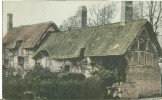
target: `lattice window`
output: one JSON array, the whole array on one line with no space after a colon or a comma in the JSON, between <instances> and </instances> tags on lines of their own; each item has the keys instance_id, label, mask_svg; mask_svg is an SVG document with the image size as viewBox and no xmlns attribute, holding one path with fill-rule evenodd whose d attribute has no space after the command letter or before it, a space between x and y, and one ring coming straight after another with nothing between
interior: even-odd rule
<instances>
[{"instance_id":1,"label":"lattice window","mask_svg":"<svg viewBox=\"0 0 162 100\"><path fill-rule=\"evenodd\" d=\"M139 65L145 65L145 52L139 52Z\"/></svg>"},{"instance_id":2,"label":"lattice window","mask_svg":"<svg viewBox=\"0 0 162 100\"><path fill-rule=\"evenodd\" d=\"M145 28L140 35L138 37L133 44L130 49L131 51L132 52L133 52L133 62L132 59L131 57L129 57L130 61L130 63L128 64L133 65L153 65L153 66L158 63L157 61L158 57L154 55L157 53L157 50L155 46L150 39L148 34ZM130 53L129 54L130 56Z\"/></svg>"}]
</instances>

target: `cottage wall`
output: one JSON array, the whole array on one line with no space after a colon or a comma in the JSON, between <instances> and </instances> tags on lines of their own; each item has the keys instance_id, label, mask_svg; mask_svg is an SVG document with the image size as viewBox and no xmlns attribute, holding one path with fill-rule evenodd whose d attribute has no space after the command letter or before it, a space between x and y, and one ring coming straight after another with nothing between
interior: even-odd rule
<instances>
[{"instance_id":1,"label":"cottage wall","mask_svg":"<svg viewBox=\"0 0 162 100\"><path fill-rule=\"evenodd\" d=\"M18 56L13 56L13 66L15 69L18 65Z\"/></svg>"},{"instance_id":2,"label":"cottage wall","mask_svg":"<svg viewBox=\"0 0 162 100\"><path fill-rule=\"evenodd\" d=\"M22 73L27 70L28 70L32 69L35 65L35 60L33 59L33 55L34 51L36 51L41 44L45 41L50 34L52 32L59 31L56 25L52 22L46 22L42 23L30 25L28 25L17 27L16 27L12 30L8 32L7 36L3 39L3 63L4 61L3 65L7 67L11 67L16 69L17 73L21 73L17 70L22 69ZM28 29L30 28L31 30ZM22 33L19 33L20 32ZM22 38L19 38L20 37Z\"/></svg>"},{"instance_id":3,"label":"cottage wall","mask_svg":"<svg viewBox=\"0 0 162 100\"><path fill-rule=\"evenodd\" d=\"M29 59L28 68L31 69L35 66L35 60L34 60L32 55L29 55Z\"/></svg>"},{"instance_id":4,"label":"cottage wall","mask_svg":"<svg viewBox=\"0 0 162 100\"><path fill-rule=\"evenodd\" d=\"M77 73L82 73L87 77L89 77L92 70L92 68L89 64L90 61L89 58L82 59L87 61L84 61L87 63L83 64L79 64L83 61L81 59L73 60L75 59L70 59L56 60L49 57L44 57L42 58L36 59L36 64L38 64L38 63L44 67L44 68L48 68L51 72L62 72ZM68 71L66 71L66 66L70 66Z\"/></svg>"},{"instance_id":5,"label":"cottage wall","mask_svg":"<svg viewBox=\"0 0 162 100\"><path fill-rule=\"evenodd\" d=\"M35 60L31 58L34 56L32 56L33 52L32 50L19 49L15 51L12 51L12 52L8 49L6 49L5 52L4 57L5 55L5 66L7 67L14 68L15 70L14 74L15 73L17 73L21 75L25 72L24 71L32 69L35 65Z\"/></svg>"},{"instance_id":6,"label":"cottage wall","mask_svg":"<svg viewBox=\"0 0 162 100\"><path fill-rule=\"evenodd\" d=\"M141 97L152 96L156 94L160 94L161 92L161 75L160 68L158 62L158 55L157 50L155 46L151 40L146 29L145 28L137 38L130 48L127 52L125 57L127 61L128 65L126 73L126 82L134 82L138 92L139 97Z\"/></svg>"},{"instance_id":7,"label":"cottage wall","mask_svg":"<svg viewBox=\"0 0 162 100\"><path fill-rule=\"evenodd\" d=\"M13 67L14 65L14 63L13 56L9 56L8 61L8 65L5 66L9 67Z\"/></svg>"},{"instance_id":8,"label":"cottage wall","mask_svg":"<svg viewBox=\"0 0 162 100\"><path fill-rule=\"evenodd\" d=\"M160 73L160 69L156 66L157 67L153 66L129 66L126 76L126 81L129 82L133 82L137 85L135 85L138 91L138 95L141 96L151 96L156 94L160 94L161 90L161 86Z\"/></svg>"},{"instance_id":9,"label":"cottage wall","mask_svg":"<svg viewBox=\"0 0 162 100\"><path fill-rule=\"evenodd\" d=\"M48 68L51 72L59 72L61 69L62 64L63 66L64 61L53 60L52 58L48 57L44 57L42 58L41 58L37 60L36 59L36 63L40 63L40 66L41 64L44 68Z\"/></svg>"}]
</instances>

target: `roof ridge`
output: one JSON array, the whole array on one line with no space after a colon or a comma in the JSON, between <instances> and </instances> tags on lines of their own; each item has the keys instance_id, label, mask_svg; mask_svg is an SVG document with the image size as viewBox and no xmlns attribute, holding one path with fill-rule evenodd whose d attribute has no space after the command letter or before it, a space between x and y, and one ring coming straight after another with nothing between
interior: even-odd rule
<instances>
[{"instance_id":1,"label":"roof ridge","mask_svg":"<svg viewBox=\"0 0 162 100\"><path fill-rule=\"evenodd\" d=\"M51 21L47 21L45 22L38 23L32 24L22 25L14 27L13 26L13 30L15 28L19 28L29 26L35 26L45 24L51 24L55 22Z\"/></svg>"},{"instance_id":2,"label":"roof ridge","mask_svg":"<svg viewBox=\"0 0 162 100\"><path fill-rule=\"evenodd\" d=\"M63 32L67 32L67 33L72 31L81 30L92 28L98 27L102 27L116 24L120 24L122 22L120 21L118 22L112 23L101 25L93 26L82 28L75 29L68 31L60 31ZM132 19L134 20L129 20L125 22L128 23L126 22L136 21L149 21L146 19ZM122 25L121 24L121 26L122 26Z\"/></svg>"}]
</instances>

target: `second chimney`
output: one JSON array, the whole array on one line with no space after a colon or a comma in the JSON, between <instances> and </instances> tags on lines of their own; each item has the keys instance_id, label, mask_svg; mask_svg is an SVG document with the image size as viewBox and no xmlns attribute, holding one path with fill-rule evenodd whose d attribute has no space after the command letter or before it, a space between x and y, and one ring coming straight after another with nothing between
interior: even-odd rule
<instances>
[{"instance_id":1,"label":"second chimney","mask_svg":"<svg viewBox=\"0 0 162 100\"><path fill-rule=\"evenodd\" d=\"M134 19L133 18L133 1L122 1L121 4L121 22L125 22L126 21Z\"/></svg>"},{"instance_id":2,"label":"second chimney","mask_svg":"<svg viewBox=\"0 0 162 100\"><path fill-rule=\"evenodd\" d=\"M78 27L81 28L85 28L87 24L87 10L86 6L80 6L78 10L77 16L78 18L79 23L78 21Z\"/></svg>"},{"instance_id":3,"label":"second chimney","mask_svg":"<svg viewBox=\"0 0 162 100\"><path fill-rule=\"evenodd\" d=\"M7 16L7 32L8 32L12 29L13 25L13 19L12 21L13 15L14 14L8 13Z\"/></svg>"}]
</instances>

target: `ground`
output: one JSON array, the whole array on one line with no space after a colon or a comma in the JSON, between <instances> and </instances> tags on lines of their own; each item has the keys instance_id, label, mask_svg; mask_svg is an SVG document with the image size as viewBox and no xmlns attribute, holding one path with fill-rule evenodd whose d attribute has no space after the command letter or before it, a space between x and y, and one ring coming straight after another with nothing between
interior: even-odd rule
<instances>
[{"instance_id":1,"label":"ground","mask_svg":"<svg viewBox=\"0 0 162 100\"><path fill-rule=\"evenodd\" d=\"M140 100L162 100L162 97L157 97L153 98L149 98L139 99Z\"/></svg>"}]
</instances>

